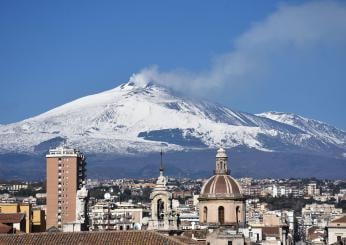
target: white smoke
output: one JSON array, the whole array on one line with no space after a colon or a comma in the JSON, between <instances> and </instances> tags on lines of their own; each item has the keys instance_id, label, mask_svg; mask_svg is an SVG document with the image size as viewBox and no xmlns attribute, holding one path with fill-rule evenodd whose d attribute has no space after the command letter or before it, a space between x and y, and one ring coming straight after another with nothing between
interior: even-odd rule
<instances>
[{"instance_id":1,"label":"white smoke","mask_svg":"<svg viewBox=\"0 0 346 245\"><path fill-rule=\"evenodd\" d=\"M270 67L275 61L274 57L279 57L284 59L284 53L293 50L301 50L314 48L318 49L319 45L345 46L346 40L346 4L344 3L329 1L315 1L299 5L281 5L276 11L260 22L253 24L251 28L236 39L234 43L234 48L231 52L218 56L213 62L209 69L198 73L194 73L181 69L169 71L161 71L157 65L142 69L141 71L133 75L130 80L138 84L144 85L149 82L153 82L165 85L174 89L187 92L204 92L219 88L225 85L235 85L250 82L256 82L259 77L271 72Z\"/></svg>"}]
</instances>

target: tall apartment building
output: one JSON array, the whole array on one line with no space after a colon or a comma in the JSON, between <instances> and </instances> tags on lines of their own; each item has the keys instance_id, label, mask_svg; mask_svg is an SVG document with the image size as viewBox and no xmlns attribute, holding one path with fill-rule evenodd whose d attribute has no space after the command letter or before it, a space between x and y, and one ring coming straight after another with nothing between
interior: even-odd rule
<instances>
[{"instance_id":1,"label":"tall apartment building","mask_svg":"<svg viewBox=\"0 0 346 245\"><path fill-rule=\"evenodd\" d=\"M311 182L313 183L309 183L306 187L306 190L307 196L313 196L320 195L320 189L318 188L316 183L315 182Z\"/></svg>"},{"instance_id":2,"label":"tall apartment building","mask_svg":"<svg viewBox=\"0 0 346 245\"><path fill-rule=\"evenodd\" d=\"M59 147L55 149L51 149L46 156L47 164L47 213L46 218L47 230L51 227L55 227L61 230L75 231L82 230L86 224L86 205L88 194L84 186L86 159L84 155L77 150L63 147Z\"/></svg>"}]
</instances>

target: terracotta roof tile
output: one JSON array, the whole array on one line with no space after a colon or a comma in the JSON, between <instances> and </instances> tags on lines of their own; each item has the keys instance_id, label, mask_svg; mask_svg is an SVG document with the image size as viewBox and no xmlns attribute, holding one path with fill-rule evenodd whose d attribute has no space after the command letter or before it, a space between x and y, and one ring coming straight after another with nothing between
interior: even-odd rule
<instances>
[{"instance_id":1,"label":"terracotta roof tile","mask_svg":"<svg viewBox=\"0 0 346 245\"><path fill-rule=\"evenodd\" d=\"M262 232L267 236L272 236L279 237L280 235L280 228L277 226L274 226L270 227L264 227L262 228Z\"/></svg>"},{"instance_id":2,"label":"terracotta roof tile","mask_svg":"<svg viewBox=\"0 0 346 245\"><path fill-rule=\"evenodd\" d=\"M81 244L91 245L106 244L122 244L127 245L138 244L149 245L156 244L158 245L163 244L172 245L176 245L187 244L172 237L167 236L151 231L113 231L111 232L87 232L65 233L61 232L53 233L38 233L14 235L0 235L0 244L4 245L11 244L36 245L47 245L70 244L76 245Z\"/></svg>"},{"instance_id":3,"label":"terracotta roof tile","mask_svg":"<svg viewBox=\"0 0 346 245\"><path fill-rule=\"evenodd\" d=\"M317 227L313 226L309 228L308 229L308 234L309 236L316 232L316 230L319 228Z\"/></svg>"},{"instance_id":4,"label":"terracotta roof tile","mask_svg":"<svg viewBox=\"0 0 346 245\"><path fill-rule=\"evenodd\" d=\"M4 234L5 233L9 233L12 229L13 228L9 226L4 224L0 223L0 233Z\"/></svg>"},{"instance_id":5,"label":"terracotta roof tile","mask_svg":"<svg viewBox=\"0 0 346 245\"><path fill-rule=\"evenodd\" d=\"M188 231L184 231L183 235L187 237L192 238L193 235L196 239L206 239L208 232L208 230L186 230Z\"/></svg>"},{"instance_id":6,"label":"terracotta roof tile","mask_svg":"<svg viewBox=\"0 0 346 245\"><path fill-rule=\"evenodd\" d=\"M24 214L20 213L0 213L0 222L5 224L8 223L20 223L24 216Z\"/></svg>"},{"instance_id":7,"label":"terracotta roof tile","mask_svg":"<svg viewBox=\"0 0 346 245\"><path fill-rule=\"evenodd\" d=\"M174 240L175 239L183 243L184 244L198 244L198 242L194 240L192 240L192 239L185 236L174 236Z\"/></svg>"},{"instance_id":8,"label":"terracotta roof tile","mask_svg":"<svg viewBox=\"0 0 346 245\"><path fill-rule=\"evenodd\" d=\"M322 233L316 232L318 233L314 233L309 236L309 239L312 240L319 239L323 239L324 238L324 234Z\"/></svg>"},{"instance_id":9,"label":"terracotta roof tile","mask_svg":"<svg viewBox=\"0 0 346 245\"><path fill-rule=\"evenodd\" d=\"M346 215L340 218L338 218L336 219L331 221L331 223L346 223Z\"/></svg>"}]
</instances>

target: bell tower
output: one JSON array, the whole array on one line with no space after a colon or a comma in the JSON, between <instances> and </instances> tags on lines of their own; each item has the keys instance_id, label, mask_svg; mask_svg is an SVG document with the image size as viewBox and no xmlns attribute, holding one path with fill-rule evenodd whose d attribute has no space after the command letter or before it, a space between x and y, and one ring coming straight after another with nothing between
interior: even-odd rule
<instances>
[{"instance_id":1,"label":"bell tower","mask_svg":"<svg viewBox=\"0 0 346 245\"><path fill-rule=\"evenodd\" d=\"M177 229L177 218L175 217L175 213L172 209L172 193L169 192L166 185L167 183L167 179L164 175L164 171L162 157L163 154L161 150L160 174L153 191L150 196L151 204L151 217L149 223L148 230L173 230Z\"/></svg>"}]
</instances>

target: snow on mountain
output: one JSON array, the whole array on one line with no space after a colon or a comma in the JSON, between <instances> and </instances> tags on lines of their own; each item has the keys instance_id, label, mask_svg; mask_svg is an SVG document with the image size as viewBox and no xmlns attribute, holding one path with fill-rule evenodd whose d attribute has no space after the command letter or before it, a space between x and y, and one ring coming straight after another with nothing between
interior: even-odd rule
<instances>
[{"instance_id":1,"label":"snow on mountain","mask_svg":"<svg viewBox=\"0 0 346 245\"><path fill-rule=\"evenodd\" d=\"M297 115L291 113L273 112L266 112L255 115L260 116L282 123L293 126L300 129L321 140L331 142L329 143L340 145L345 145L346 141L346 132L343 131L327 124L316 120L310 119Z\"/></svg>"},{"instance_id":2,"label":"snow on mountain","mask_svg":"<svg viewBox=\"0 0 346 245\"><path fill-rule=\"evenodd\" d=\"M101 93L83 97L39 115L16 123L5 125L0 125L0 152L33 152L46 151L49 147L60 144L65 141L69 145L77 147L84 151L98 153L106 152L119 153L148 152L157 151L164 146L168 150L183 150L189 148L196 148L215 147L222 145L226 147L243 146L264 151L280 151L295 150L322 151L331 149L341 154L345 151L346 139L345 132L319 122L307 119L302 121L293 119L302 117L292 115L292 119L277 116L273 113L266 113L255 115L236 111L213 103L202 101L194 101L177 95L168 89L161 86L148 83L137 83L131 81L115 88Z\"/></svg>"}]
</instances>

